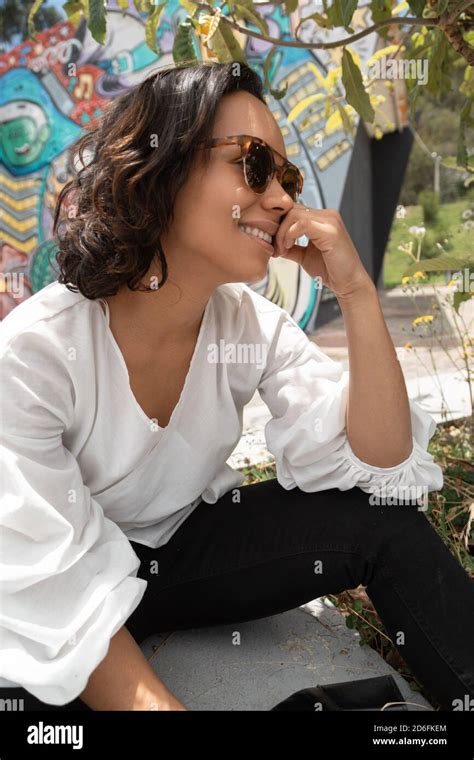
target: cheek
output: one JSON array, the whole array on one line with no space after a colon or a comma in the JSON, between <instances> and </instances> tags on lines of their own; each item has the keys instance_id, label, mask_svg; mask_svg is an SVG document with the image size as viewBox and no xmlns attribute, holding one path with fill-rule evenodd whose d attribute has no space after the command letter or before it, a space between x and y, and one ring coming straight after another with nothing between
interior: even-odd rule
<instances>
[{"instance_id":1,"label":"cheek","mask_svg":"<svg viewBox=\"0 0 474 760\"><path fill-rule=\"evenodd\" d=\"M241 217L245 218L246 210L255 203L255 196L246 185L242 174L231 165L223 165L209 169L204 175L194 177L181 192L175 206L176 231L184 244L199 250L208 257L214 259L220 255L232 236L234 246L240 244L245 248L245 238L239 233L238 226Z\"/></svg>"}]
</instances>

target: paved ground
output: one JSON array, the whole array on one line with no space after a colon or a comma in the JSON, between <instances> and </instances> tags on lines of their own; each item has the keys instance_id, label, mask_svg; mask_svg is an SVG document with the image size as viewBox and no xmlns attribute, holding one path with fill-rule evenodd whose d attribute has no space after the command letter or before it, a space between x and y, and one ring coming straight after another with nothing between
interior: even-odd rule
<instances>
[{"instance_id":1,"label":"paved ground","mask_svg":"<svg viewBox=\"0 0 474 760\"><path fill-rule=\"evenodd\" d=\"M430 704L418 693L369 646L361 647L359 634L347 628L343 617L329 601L315 600L309 604L284 613L243 623L173 632L150 637L142 645L142 649L159 676L171 690L190 710L237 710L266 711L293 693L301 689L318 685L356 680L390 674L394 677L405 701L416 704L408 706L410 710L433 710Z\"/></svg>"},{"instance_id":2,"label":"paved ground","mask_svg":"<svg viewBox=\"0 0 474 760\"><path fill-rule=\"evenodd\" d=\"M412 320L419 316L432 315L436 318L436 330L439 338L445 346L454 346L459 342L449 316L449 311L441 308L444 304L444 300L453 290L445 286L437 286L436 292L439 296L434 295L432 286L421 286L415 298L411 297L409 290L401 287L392 289L387 291L379 290L379 297L386 322L393 341L396 347L403 346L409 341L415 346L428 346L431 342L427 340L426 330L412 327ZM315 330L312 337L323 349L327 348L331 349L346 348L347 344L343 318L341 316L322 327ZM433 340L433 346L438 346L437 340ZM466 308L464 304L463 314Z\"/></svg>"}]
</instances>

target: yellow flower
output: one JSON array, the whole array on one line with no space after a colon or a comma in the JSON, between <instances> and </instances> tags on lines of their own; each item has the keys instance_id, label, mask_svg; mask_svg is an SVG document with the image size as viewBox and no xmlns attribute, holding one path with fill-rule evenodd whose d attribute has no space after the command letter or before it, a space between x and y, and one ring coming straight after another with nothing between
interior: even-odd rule
<instances>
[{"instance_id":1,"label":"yellow flower","mask_svg":"<svg viewBox=\"0 0 474 760\"><path fill-rule=\"evenodd\" d=\"M404 348L408 350L412 349L413 347L413 345L409 342L405 344Z\"/></svg>"},{"instance_id":2,"label":"yellow flower","mask_svg":"<svg viewBox=\"0 0 474 760\"><path fill-rule=\"evenodd\" d=\"M458 281L455 279L451 279L448 284L448 287L451 287L458 284Z\"/></svg>"},{"instance_id":3,"label":"yellow flower","mask_svg":"<svg viewBox=\"0 0 474 760\"><path fill-rule=\"evenodd\" d=\"M426 279L426 275L424 272L418 271L419 272L415 272L413 276L414 276L415 279L421 279L419 278Z\"/></svg>"},{"instance_id":4,"label":"yellow flower","mask_svg":"<svg viewBox=\"0 0 474 760\"><path fill-rule=\"evenodd\" d=\"M413 319L412 324L415 328L418 324L423 323L427 323L432 322L434 317L431 315L424 315Z\"/></svg>"},{"instance_id":5,"label":"yellow flower","mask_svg":"<svg viewBox=\"0 0 474 760\"><path fill-rule=\"evenodd\" d=\"M403 285L404 284L408 284L411 278L408 276L404 276L401 281Z\"/></svg>"}]
</instances>

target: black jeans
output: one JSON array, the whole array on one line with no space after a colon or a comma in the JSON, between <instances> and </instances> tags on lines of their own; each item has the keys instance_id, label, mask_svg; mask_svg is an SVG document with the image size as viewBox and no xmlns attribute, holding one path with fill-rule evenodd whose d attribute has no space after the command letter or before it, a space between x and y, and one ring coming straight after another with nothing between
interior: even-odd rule
<instances>
[{"instance_id":1,"label":"black jeans","mask_svg":"<svg viewBox=\"0 0 474 760\"><path fill-rule=\"evenodd\" d=\"M334 594L364 585L392 641L417 678L445 710L453 710L453 701L474 697L474 584L415 502L383 506L369 503L370 496L357 487L343 492L336 488L307 494L298 488L287 491L274 480L255 483L227 493L214 504L200 503L166 544L156 550L131 541L141 561L138 576L149 581L143 599L125 624L138 643L154 633L246 621L280 613L327 594ZM2 689L0 697L24 696L26 709L90 709L78 698L64 706L44 705L23 689Z\"/></svg>"}]
</instances>

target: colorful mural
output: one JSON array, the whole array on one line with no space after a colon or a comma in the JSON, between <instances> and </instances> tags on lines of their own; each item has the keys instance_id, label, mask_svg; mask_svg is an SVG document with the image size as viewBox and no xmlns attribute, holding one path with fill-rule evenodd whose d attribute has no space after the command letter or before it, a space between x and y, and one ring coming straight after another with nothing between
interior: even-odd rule
<instances>
[{"instance_id":1,"label":"colorful mural","mask_svg":"<svg viewBox=\"0 0 474 760\"><path fill-rule=\"evenodd\" d=\"M32 40L19 45L0 57L0 319L4 318L14 307L56 278L54 263L56 247L52 237L53 214L59 191L68 180L67 149L85 127L100 115L107 101L140 81L159 66L172 63L173 30L187 13L177 0L166 8L157 35L161 54L158 58L144 42L144 20L133 10L123 14L114 3L108 3L107 42L100 46L92 37L84 21L74 24L69 21L61 22ZM309 62L326 74L329 67L339 64L339 52L333 51L316 56L311 50L286 47L278 49L272 60L270 75L273 88L288 82L287 92L280 101L268 95L267 102L283 132L289 158L300 166L306 180L302 201L315 208L339 207L353 146L351 139L341 131L325 132L324 103L317 104L291 123L287 121L288 114L297 102L318 91L318 84ZM307 333L314 327L322 290L302 269L285 260L270 260L267 276L261 282L250 284L253 289L286 309ZM291 18L282 15L280 6L270 4L259 9L267 22L271 36L290 40L300 18L320 9L319 3L303 1ZM271 44L241 35L240 41L253 68L263 76L263 63ZM341 35L318 29L313 22L307 22L298 32L303 41ZM374 52L378 37L371 34L353 45L363 61ZM370 23L369 8L361 5L352 24L356 31ZM324 134L322 143L314 137Z\"/></svg>"}]
</instances>

